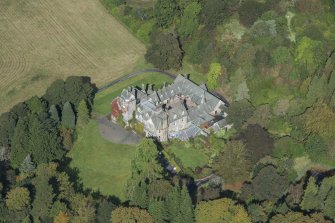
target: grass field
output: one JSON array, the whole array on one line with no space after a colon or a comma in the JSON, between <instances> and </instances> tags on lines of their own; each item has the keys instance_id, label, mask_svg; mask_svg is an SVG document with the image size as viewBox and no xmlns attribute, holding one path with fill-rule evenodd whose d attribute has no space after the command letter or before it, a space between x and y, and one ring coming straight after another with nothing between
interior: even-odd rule
<instances>
[{"instance_id":1,"label":"grass field","mask_svg":"<svg viewBox=\"0 0 335 223\"><path fill-rule=\"evenodd\" d=\"M86 127L78 132L78 138L73 148L68 155L72 160L70 166L79 170L79 176L82 180L84 187L99 191L104 194L109 195L114 195L124 200L123 188L126 181L130 176L130 170L131 160L135 153L135 145L117 145L103 139L100 135L98 126L95 120L92 120ZM168 83L172 81L169 77L155 73L147 73L132 78L126 81L117 84L97 94L95 98L94 108L94 112L101 114L106 114L110 112L110 106L111 100L117 96L121 91L121 90L129 85L140 85L143 83L151 83L158 87L160 87L164 82Z\"/></svg>"},{"instance_id":2,"label":"grass field","mask_svg":"<svg viewBox=\"0 0 335 223\"><path fill-rule=\"evenodd\" d=\"M103 194L116 196L122 200L124 199L123 189L125 184L131 173L131 161L135 153L135 145L117 145L103 139L100 135L97 122L93 120L83 130L78 132L78 138L73 149L69 152L68 156L72 159L70 166L79 170L79 175L85 188L89 188L95 191L99 191Z\"/></svg>"},{"instance_id":3,"label":"grass field","mask_svg":"<svg viewBox=\"0 0 335 223\"><path fill-rule=\"evenodd\" d=\"M0 113L7 110L16 103L36 94L40 95L53 80L71 75L89 75L97 85L102 85L107 82L133 70L138 63L144 61L145 46L105 10L98 0L59 0L55 1L49 0L0 0L0 100L1 104Z\"/></svg>"},{"instance_id":4,"label":"grass field","mask_svg":"<svg viewBox=\"0 0 335 223\"><path fill-rule=\"evenodd\" d=\"M143 84L149 84L147 83L153 84L155 89L157 89L161 87L164 83L170 83L173 81L171 78L161 74L157 73L146 73L132 78L128 80L117 84L97 94L94 101L94 112L105 115L106 114L108 114L111 110L111 102L114 98L120 94L123 89L128 87L129 86L137 86L141 87L143 82Z\"/></svg>"},{"instance_id":5,"label":"grass field","mask_svg":"<svg viewBox=\"0 0 335 223\"><path fill-rule=\"evenodd\" d=\"M187 144L178 143L174 143L168 146L169 153L173 153L180 161L182 164L184 168L190 168L193 170L197 167L202 167L207 164L209 160L207 156L200 150L187 145Z\"/></svg>"}]
</instances>

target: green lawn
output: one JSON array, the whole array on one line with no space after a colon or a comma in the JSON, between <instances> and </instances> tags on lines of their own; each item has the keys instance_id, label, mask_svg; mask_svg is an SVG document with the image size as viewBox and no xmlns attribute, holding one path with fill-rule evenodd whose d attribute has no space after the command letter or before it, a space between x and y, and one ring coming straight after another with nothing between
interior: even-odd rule
<instances>
[{"instance_id":1,"label":"green lawn","mask_svg":"<svg viewBox=\"0 0 335 223\"><path fill-rule=\"evenodd\" d=\"M78 132L78 138L72 150L67 154L72 160L70 166L79 170L79 176L82 180L84 188L89 188L95 191L99 191L103 194L116 196L122 200L124 200L123 188L126 181L130 176L131 172L131 161L135 153L135 145L117 145L103 139L100 135L97 122L93 120L86 126L86 128Z\"/></svg>"},{"instance_id":2,"label":"green lawn","mask_svg":"<svg viewBox=\"0 0 335 223\"><path fill-rule=\"evenodd\" d=\"M78 137L73 149L67 154L72 160L70 166L79 170L79 176L82 180L83 186L107 195L114 195L118 197L122 200L125 199L123 190L126 180L130 177L131 171L131 161L135 153L135 145L118 145L105 140L100 135L98 125L93 119L86 127L78 132ZM110 111L110 104L113 99L120 94L123 89L129 86L140 86L144 83L154 84L155 89L160 88L165 83L171 83L172 79L164 75L156 73L147 73L132 78L126 81L117 84L97 94L95 98L93 112L100 114L108 114ZM184 167L189 167L193 169L198 166L203 166L208 162L208 158L201 151L190 148L179 148L177 145L173 150L176 155L183 163Z\"/></svg>"},{"instance_id":3,"label":"green lawn","mask_svg":"<svg viewBox=\"0 0 335 223\"><path fill-rule=\"evenodd\" d=\"M196 83L200 85L206 83L207 79L207 75L201 72L196 69L195 65L192 65L187 62L184 62L183 65L182 69L178 71L171 70L171 72L178 74L190 75L190 79Z\"/></svg>"},{"instance_id":4,"label":"green lawn","mask_svg":"<svg viewBox=\"0 0 335 223\"><path fill-rule=\"evenodd\" d=\"M172 79L164 75L157 73L146 73L138 76L136 76L126 81L121 82L97 94L94 101L94 112L101 114L107 114L110 112L111 108L111 102L114 98L120 94L123 89L128 87L129 86L137 86L141 87L142 83L147 84L154 84L155 89L161 88L164 83L171 83Z\"/></svg>"},{"instance_id":5,"label":"green lawn","mask_svg":"<svg viewBox=\"0 0 335 223\"><path fill-rule=\"evenodd\" d=\"M181 162L184 168L190 168L194 170L197 167L202 167L208 163L209 159L201 150L193 148L190 144L181 142L183 143L174 143L169 146L168 147L169 152L174 154Z\"/></svg>"}]
</instances>

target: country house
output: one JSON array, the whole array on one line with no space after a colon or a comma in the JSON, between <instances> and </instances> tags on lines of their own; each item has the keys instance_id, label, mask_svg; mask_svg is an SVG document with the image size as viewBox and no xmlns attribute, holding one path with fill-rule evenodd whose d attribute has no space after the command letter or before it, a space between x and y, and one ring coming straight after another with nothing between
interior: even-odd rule
<instances>
[{"instance_id":1,"label":"country house","mask_svg":"<svg viewBox=\"0 0 335 223\"><path fill-rule=\"evenodd\" d=\"M147 137L154 137L161 141L165 141L175 138L182 140L187 140L201 134L206 135L212 131L217 131L223 128L229 128L225 120L227 115L224 111L227 106L223 101L209 92L205 85L198 85L179 74L172 84L163 87L156 92L151 85L147 86L143 85L141 89L132 87L123 90L120 96L113 100L112 105L112 112L111 119L116 120L117 114L122 115L123 120L127 125L130 120L134 118L144 125L144 130Z\"/></svg>"}]
</instances>

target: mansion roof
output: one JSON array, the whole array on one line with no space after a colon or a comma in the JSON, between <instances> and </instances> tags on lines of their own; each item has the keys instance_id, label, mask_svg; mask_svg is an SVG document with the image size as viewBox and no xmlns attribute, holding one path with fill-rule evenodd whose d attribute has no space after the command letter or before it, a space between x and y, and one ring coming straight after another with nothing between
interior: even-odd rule
<instances>
[{"instance_id":1,"label":"mansion roof","mask_svg":"<svg viewBox=\"0 0 335 223\"><path fill-rule=\"evenodd\" d=\"M187 135L197 134L200 130L200 126L206 123L211 123L211 121L216 120L219 116L223 118L222 114L216 114L216 111L221 111L225 109L226 104L208 91L205 85L198 85L181 75L178 75L172 84L163 87L155 92L150 85L148 89L143 85L141 89L131 87L123 90L120 96L122 100L130 102L136 100L137 109L136 112L141 118L145 122L149 121L153 123L155 130L163 129L166 119L168 125L178 121L182 121L188 123L188 128L178 132L181 138L187 138ZM219 124L223 124L222 120Z\"/></svg>"}]
</instances>

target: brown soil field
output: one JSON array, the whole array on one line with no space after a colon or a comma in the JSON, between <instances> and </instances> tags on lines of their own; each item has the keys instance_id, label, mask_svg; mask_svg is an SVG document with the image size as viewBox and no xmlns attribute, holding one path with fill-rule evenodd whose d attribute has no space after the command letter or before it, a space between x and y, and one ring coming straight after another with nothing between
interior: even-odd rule
<instances>
[{"instance_id":1,"label":"brown soil field","mask_svg":"<svg viewBox=\"0 0 335 223\"><path fill-rule=\"evenodd\" d=\"M37 94L41 95L53 80L73 75L84 75L91 76L93 81L99 86L104 84L133 70L137 64L142 62L145 51L145 46L114 18L108 13L98 0L0 0L0 7L0 113L8 110L15 104Z\"/></svg>"}]
</instances>

